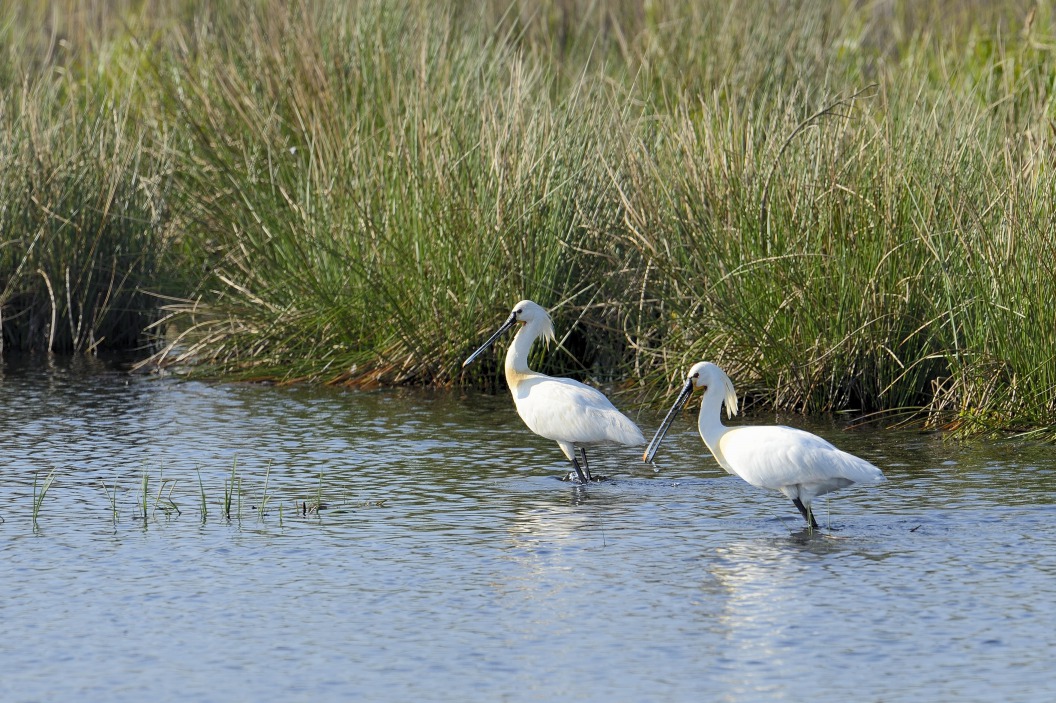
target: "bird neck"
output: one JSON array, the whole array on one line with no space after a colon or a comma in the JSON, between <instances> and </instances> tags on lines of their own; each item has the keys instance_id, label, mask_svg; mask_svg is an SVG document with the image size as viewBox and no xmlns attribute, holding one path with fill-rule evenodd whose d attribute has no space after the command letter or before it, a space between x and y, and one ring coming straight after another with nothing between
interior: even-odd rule
<instances>
[{"instance_id":1,"label":"bird neck","mask_svg":"<svg viewBox=\"0 0 1056 703\"><path fill-rule=\"evenodd\" d=\"M508 383L512 387L516 387L523 378L532 373L528 366L528 358L531 347L539 333L534 323L528 323L521 326L515 335L505 357L505 373Z\"/></svg>"},{"instance_id":2,"label":"bird neck","mask_svg":"<svg viewBox=\"0 0 1056 703\"><path fill-rule=\"evenodd\" d=\"M721 421L721 410L723 402L723 397L718 387L712 387L704 394L698 419L698 427L700 435L713 454L716 454L719 441L728 429Z\"/></svg>"}]
</instances>

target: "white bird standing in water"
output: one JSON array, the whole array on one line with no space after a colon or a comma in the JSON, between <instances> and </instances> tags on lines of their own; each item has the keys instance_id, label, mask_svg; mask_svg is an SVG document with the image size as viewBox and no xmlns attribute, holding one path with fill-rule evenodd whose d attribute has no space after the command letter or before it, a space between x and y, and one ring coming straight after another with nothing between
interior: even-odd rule
<instances>
[{"instance_id":1,"label":"white bird standing in water","mask_svg":"<svg viewBox=\"0 0 1056 703\"><path fill-rule=\"evenodd\" d=\"M464 361L464 368L492 345L500 335L519 323L524 324L517 332L505 358L505 375L519 415L531 431L540 436L556 441L564 454L572 464L581 483L591 481L585 446L603 443L615 443L631 446L644 444L644 436L634 423L618 411L602 393L591 387L572 379L551 377L531 370L528 366L529 352L534 341L541 336L548 341L555 339L551 318L541 306L529 300L523 300L515 305L509 317L485 343ZM577 459L576 446L582 454L582 466Z\"/></svg>"},{"instance_id":2,"label":"white bird standing in water","mask_svg":"<svg viewBox=\"0 0 1056 703\"><path fill-rule=\"evenodd\" d=\"M752 426L726 427L721 422L721 408L724 400L730 417L738 413L737 397L732 381L718 366L709 362L699 362L690 369L684 386L643 456L643 462L651 461L673 421L687 402L694 389L702 388L704 392L698 420L699 432L704 442L722 468L755 486L778 491L790 498L812 529L819 527L811 510L811 502L816 497L857 483L876 484L886 480L881 470L867 461L838 449L827 441L811 433L785 426Z\"/></svg>"}]
</instances>

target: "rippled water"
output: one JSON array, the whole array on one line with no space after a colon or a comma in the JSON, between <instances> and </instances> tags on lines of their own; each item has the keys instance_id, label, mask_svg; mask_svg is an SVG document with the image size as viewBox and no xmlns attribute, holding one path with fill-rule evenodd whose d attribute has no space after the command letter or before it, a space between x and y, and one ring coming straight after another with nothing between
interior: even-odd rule
<instances>
[{"instance_id":1,"label":"rippled water","mask_svg":"<svg viewBox=\"0 0 1056 703\"><path fill-rule=\"evenodd\" d=\"M0 401L0 700L217 701L419 700L424 701L1051 701L1056 695L1051 659L1056 646L1056 463L1051 446L948 442L930 435L812 428L884 468L890 482L876 488L846 490L815 505L828 536L806 539L792 503L725 475L706 454L689 416L677 423L661 451L658 473L640 463L633 448L593 452L592 469L612 479L583 489L554 479L567 470L557 447L525 430L506 397L207 384L133 377L83 361L2 369ZM242 489L226 519L221 506L233 468ZM34 494L52 469L55 477L33 522ZM645 412L638 421L650 436L660 417Z\"/></svg>"}]
</instances>

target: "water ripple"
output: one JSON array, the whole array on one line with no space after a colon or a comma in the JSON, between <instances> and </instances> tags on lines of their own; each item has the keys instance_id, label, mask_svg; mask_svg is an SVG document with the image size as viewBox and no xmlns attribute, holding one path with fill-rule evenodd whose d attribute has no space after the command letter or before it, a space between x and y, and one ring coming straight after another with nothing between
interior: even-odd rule
<instances>
[{"instance_id":1,"label":"water ripple","mask_svg":"<svg viewBox=\"0 0 1056 703\"><path fill-rule=\"evenodd\" d=\"M639 463L636 450L599 450L591 463L612 480L582 489L557 479L567 471L558 448L524 430L506 397L205 384L133 377L103 368L87 372L58 363L51 368L5 369L0 379L0 433L5 461L0 487L0 585L3 592L0 699L215 700L352 698L375 699L554 701L671 700L1044 701L1056 695L1047 658L1056 642L1053 463L1048 446L949 443L933 435L813 428L883 467L891 480L877 489L849 490L816 505L828 536L807 538L790 503L728 476L707 458L688 418L674 426L658 472ZM33 524L33 485L54 469L55 479ZM226 483L236 480L231 519L221 515Z\"/></svg>"}]
</instances>

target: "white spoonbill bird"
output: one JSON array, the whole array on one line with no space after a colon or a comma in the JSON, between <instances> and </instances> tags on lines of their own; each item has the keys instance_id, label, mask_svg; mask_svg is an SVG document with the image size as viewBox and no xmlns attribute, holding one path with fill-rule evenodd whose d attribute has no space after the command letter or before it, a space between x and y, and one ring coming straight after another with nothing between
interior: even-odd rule
<instances>
[{"instance_id":1,"label":"white spoonbill bird","mask_svg":"<svg viewBox=\"0 0 1056 703\"><path fill-rule=\"evenodd\" d=\"M778 491L790 498L812 529L819 527L811 510L811 502L816 497L857 483L876 484L886 480L881 470L867 461L843 451L816 435L786 426L750 426L728 427L721 423L721 408L724 400L729 417L737 413L737 396L731 380L716 364L701 361L690 369L682 389L643 456L643 462L651 461L671 425L696 388L704 391L698 422L699 432L705 444L722 468L755 486Z\"/></svg>"},{"instance_id":2,"label":"white spoonbill bird","mask_svg":"<svg viewBox=\"0 0 1056 703\"><path fill-rule=\"evenodd\" d=\"M644 437L636 425L617 410L603 394L594 388L569 378L556 378L532 371L528 366L529 350L539 336L549 341L555 339L552 321L545 309L530 300L523 300L515 305L508 318L488 340L465 360L463 367L467 366L492 345L498 337L518 323L522 323L507 352L505 360L505 375L519 415L531 431L540 436L555 441L572 464L581 483L592 481L587 461L586 446L604 443L614 443L631 446L644 444ZM576 453L577 446L582 454L582 466L578 461Z\"/></svg>"}]
</instances>

